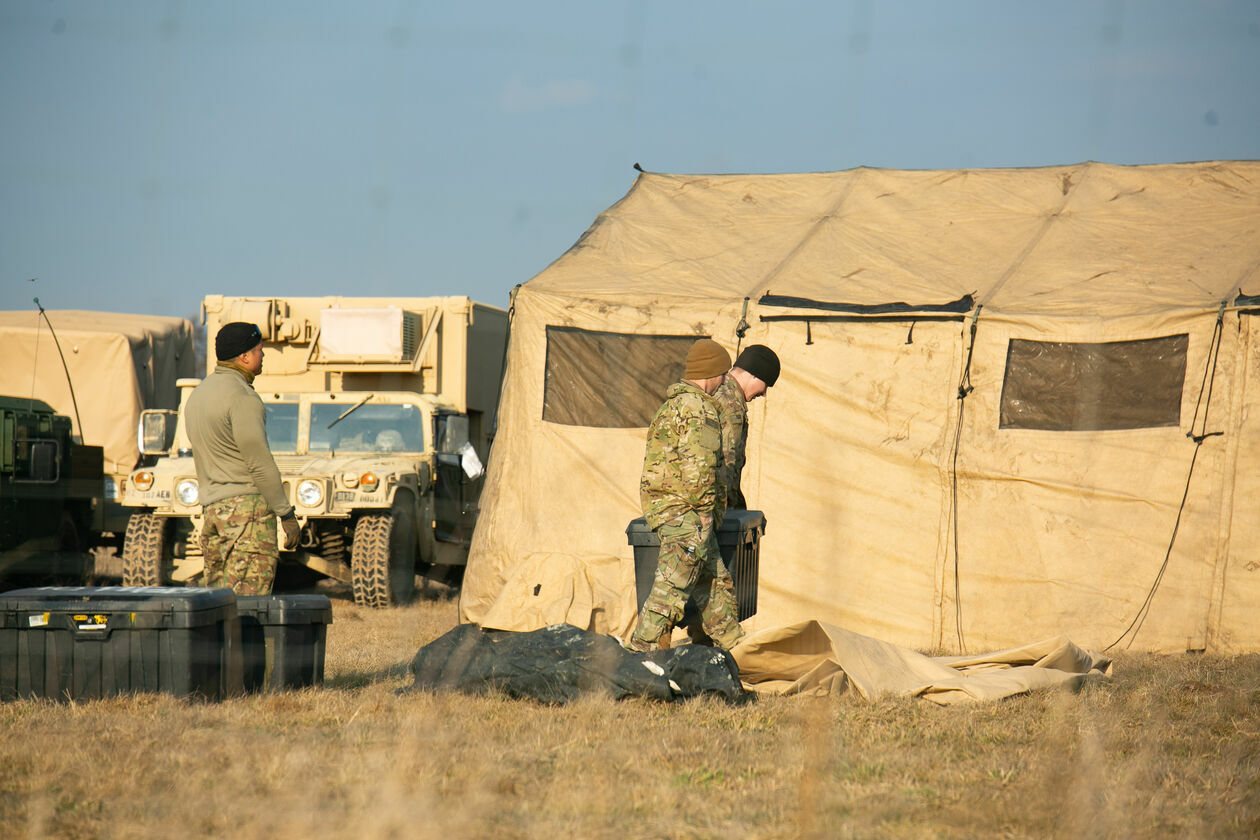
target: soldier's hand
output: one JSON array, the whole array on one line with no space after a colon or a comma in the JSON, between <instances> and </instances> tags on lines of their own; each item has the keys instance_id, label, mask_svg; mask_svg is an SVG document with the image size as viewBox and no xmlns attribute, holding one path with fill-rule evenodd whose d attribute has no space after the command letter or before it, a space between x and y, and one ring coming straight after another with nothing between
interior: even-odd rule
<instances>
[{"instance_id":1,"label":"soldier's hand","mask_svg":"<svg viewBox=\"0 0 1260 840\"><path fill-rule=\"evenodd\" d=\"M298 547L301 529L295 514L292 511L281 519L281 524L284 531L284 540L283 549L286 551L293 551Z\"/></svg>"}]
</instances>

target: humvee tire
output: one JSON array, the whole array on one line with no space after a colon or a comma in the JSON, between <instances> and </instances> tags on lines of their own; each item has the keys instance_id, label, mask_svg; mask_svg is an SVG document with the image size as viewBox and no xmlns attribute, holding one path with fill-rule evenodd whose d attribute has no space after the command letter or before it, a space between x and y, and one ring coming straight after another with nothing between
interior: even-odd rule
<instances>
[{"instance_id":1,"label":"humvee tire","mask_svg":"<svg viewBox=\"0 0 1260 840\"><path fill-rule=\"evenodd\" d=\"M406 604L413 598L415 590L416 550L416 521L410 495L399 493L390 511L375 511L362 514L355 525L351 554L351 573L355 604L368 607L385 607Z\"/></svg>"},{"instance_id":2,"label":"humvee tire","mask_svg":"<svg viewBox=\"0 0 1260 840\"><path fill-rule=\"evenodd\" d=\"M168 586L172 584L173 562L169 543L166 538L169 522L168 517L160 517L151 511L139 510L132 513L128 521L122 554L123 562L123 586Z\"/></svg>"}]
</instances>

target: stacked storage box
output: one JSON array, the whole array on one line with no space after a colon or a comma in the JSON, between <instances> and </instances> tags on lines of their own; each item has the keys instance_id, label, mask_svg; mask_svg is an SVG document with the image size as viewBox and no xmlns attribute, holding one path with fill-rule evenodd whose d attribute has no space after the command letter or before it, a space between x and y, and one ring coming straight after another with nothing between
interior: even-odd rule
<instances>
[{"instance_id":1,"label":"stacked storage box","mask_svg":"<svg viewBox=\"0 0 1260 840\"><path fill-rule=\"evenodd\" d=\"M157 692L215 700L249 691L284 689L323 683L326 625L332 621L329 598L319 595L236 597L230 589L166 587L41 587L0 593L0 701L22 698L87 699L139 692Z\"/></svg>"},{"instance_id":2,"label":"stacked storage box","mask_svg":"<svg viewBox=\"0 0 1260 840\"><path fill-rule=\"evenodd\" d=\"M39 587L0 593L0 700L33 697L88 699L133 692L156 692L217 699L240 692L239 634L234 593L221 589L149 587Z\"/></svg>"},{"instance_id":3,"label":"stacked storage box","mask_svg":"<svg viewBox=\"0 0 1260 840\"><path fill-rule=\"evenodd\" d=\"M326 596L310 594L272 596L237 596L237 604L242 640L243 683L246 692L271 691L322 684L323 680L327 625L331 623L331 603Z\"/></svg>"}]
</instances>

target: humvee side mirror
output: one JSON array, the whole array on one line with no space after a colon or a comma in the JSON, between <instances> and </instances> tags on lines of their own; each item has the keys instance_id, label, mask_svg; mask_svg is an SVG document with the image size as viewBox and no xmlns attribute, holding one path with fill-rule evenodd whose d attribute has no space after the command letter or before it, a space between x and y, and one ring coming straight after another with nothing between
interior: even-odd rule
<instances>
[{"instance_id":1,"label":"humvee side mirror","mask_svg":"<svg viewBox=\"0 0 1260 840\"><path fill-rule=\"evenodd\" d=\"M144 455L166 455L173 443L176 425L177 412L164 409L151 409L142 411L138 429L138 444L140 452Z\"/></svg>"}]
</instances>

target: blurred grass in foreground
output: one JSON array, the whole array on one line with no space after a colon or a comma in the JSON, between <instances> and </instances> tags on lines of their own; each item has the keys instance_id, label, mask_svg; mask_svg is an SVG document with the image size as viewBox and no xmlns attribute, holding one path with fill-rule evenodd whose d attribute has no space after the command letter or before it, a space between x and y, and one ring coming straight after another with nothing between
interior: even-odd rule
<instances>
[{"instance_id":1,"label":"blurred grass in foreground","mask_svg":"<svg viewBox=\"0 0 1260 840\"><path fill-rule=\"evenodd\" d=\"M1055 692L950 708L902 698L765 698L739 709L704 700L675 705L590 698L559 709L497 697L396 693L411 682L407 669L415 650L455 626L454 592L432 587L418 603L400 610L368 611L335 596L324 688L204 703L151 695L71 704L24 701L0 705L0 822L6 838L223 838L702 837L1250 837L1260 835L1260 657L1118 655L1113 679L1091 681L1080 694Z\"/></svg>"}]
</instances>

